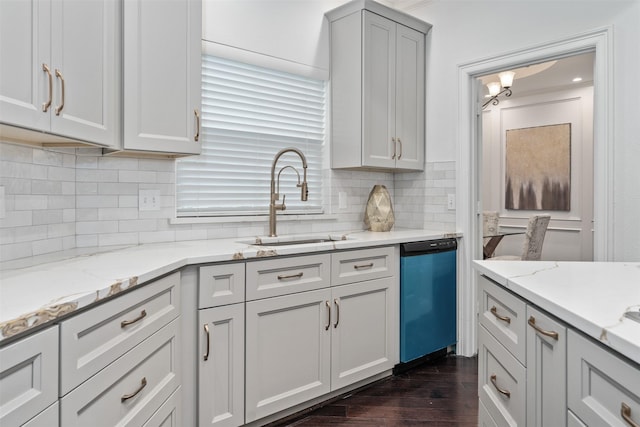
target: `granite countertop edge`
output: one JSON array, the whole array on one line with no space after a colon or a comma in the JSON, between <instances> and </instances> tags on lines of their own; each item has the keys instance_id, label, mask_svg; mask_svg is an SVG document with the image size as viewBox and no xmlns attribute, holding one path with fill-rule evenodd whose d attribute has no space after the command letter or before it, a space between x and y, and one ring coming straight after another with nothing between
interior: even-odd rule
<instances>
[{"instance_id":1,"label":"granite countertop edge","mask_svg":"<svg viewBox=\"0 0 640 427\"><path fill-rule=\"evenodd\" d=\"M132 288L142 285L176 270L193 265L293 255L301 255L333 250L354 249L385 245L391 245L414 241L461 237L461 233L414 229L394 229L388 232L374 232L364 231L304 234L303 238L325 238L326 242L279 246L259 245L250 244L261 236L144 244L128 247L86 249L79 253L62 253L44 258L42 263L7 269L6 263L0 271L0 346L47 326L82 309L92 306ZM279 238L267 238L268 243L278 242Z\"/></svg>"}]
</instances>

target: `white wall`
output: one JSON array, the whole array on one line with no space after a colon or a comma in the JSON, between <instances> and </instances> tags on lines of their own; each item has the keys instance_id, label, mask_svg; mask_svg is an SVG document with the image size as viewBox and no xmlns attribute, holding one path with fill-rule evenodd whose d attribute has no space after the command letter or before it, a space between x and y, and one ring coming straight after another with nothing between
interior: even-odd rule
<instances>
[{"instance_id":1,"label":"white wall","mask_svg":"<svg viewBox=\"0 0 640 427\"><path fill-rule=\"evenodd\" d=\"M416 6L407 12L433 24L428 42L427 85L427 161L448 161L457 159L457 144L468 139L468 135L459 135L458 98L459 66L549 42L561 40L596 29L612 26L613 74L613 129L615 153L612 166L614 178L613 237L613 260L640 260L640 198L639 183L640 145L637 141L640 134L640 83L637 77L640 73L640 58L638 47L640 36L640 1L634 0L565 1L543 2L530 0L502 1L433 0L421 6Z\"/></svg>"},{"instance_id":2,"label":"white wall","mask_svg":"<svg viewBox=\"0 0 640 427\"><path fill-rule=\"evenodd\" d=\"M571 192L570 211L549 211L552 217L545 240L542 256L543 260L584 261L593 260L593 238L592 231L593 209L593 120L593 86L557 90L537 95L520 96L504 99L496 106L491 106L483 111L483 136L482 201L484 210L499 212L501 230L506 231L523 231L527 225L528 217L538 212L534 211L505 210L505 136L507 130L566 123L571 123ZM496 251L496 255L521 254L523 235L504 237Z\"/></svg>"}]
</instances>

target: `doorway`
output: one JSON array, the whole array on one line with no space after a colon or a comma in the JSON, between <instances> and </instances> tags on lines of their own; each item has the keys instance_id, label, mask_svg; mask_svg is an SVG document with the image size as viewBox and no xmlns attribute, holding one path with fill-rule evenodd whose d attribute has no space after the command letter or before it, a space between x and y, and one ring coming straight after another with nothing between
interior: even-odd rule
<instances>
[{"instance_id":1,"label":"doorway","mask_svg":"<svg viewBox=\"0 0 640 427\"><path fill-rule=\"evenodd\" d=\"M515 79L510 87L511 95L490 98L486 85L499 81L499 73L478 77L486 95L482 94L479 102L483 103L478 141L482 148L477 160L482 184L478 197L483 210L499 213L500 232L525 232L529 216L548 212L552 217L544 241L542 259L560 261L593 261L593 81L594 51L508 70L515 73ZM504 237L496 249L495 255L521 255L523 235L517 234ZM518 197L533 196L532 206L518 206ZM520 183L512 185L513 174Z\"/></svg>"},{"instance_id":2,"label":"doorway","mask_svg":"<svg viewBox=\"0 0 640 427\"><path fill-rule=\"evenodd\" d=\"M613 83L612 74L613 54L610 44L612 28L605 28L570 38L542 45L493 58L461 65L459 69L459 127L458 131L457 186L459 205L456 211L456 221L463 235L458 250L459 337L457 350L460 355L470 356L476 353L476 288L477 274L473 268L473 260L482 259L481 220L481 170L478 159L482 157L478 131L481 118L481 105L477 102L480 85L476 78L502 70L549 61L589 52L595 52L594 88L593 131L594 179L593 204L594 208L593 255L595 261L611 261L613 257L612 246L613 169L611 163L613 156L613 116L612 105Z\"/></svg>"}]
</instances>

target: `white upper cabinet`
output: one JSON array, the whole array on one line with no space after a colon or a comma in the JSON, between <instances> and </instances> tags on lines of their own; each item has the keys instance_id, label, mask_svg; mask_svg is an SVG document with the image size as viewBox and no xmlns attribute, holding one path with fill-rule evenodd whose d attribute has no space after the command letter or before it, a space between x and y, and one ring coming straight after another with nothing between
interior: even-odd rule
<instances>
[{"instance_id":1,"label":"white upper cabinet","mask_svg":"<svg viewBox=\"0 0 640 427\"><path fill-rule=\"evenodd\" d=\"M128 0L124 3L124 38L123 147L125 151L177 154L199 154L201 149L199 138L200 131L201 87L201 0L176 0L166 1Z\"/></svg>"},{"instance_id":2,"label":"white upper cabinet","mask_svg":"<svg viewBox=\"0 0 640 427\"><path fill-rule=\"evenodd\" d=\"M119 2L112 0L93 1L3 0L0 5L0 120L2 124L33 130L106 147L117 146L120 69L119 53L120 37ZM4 136L15 133L8 128L3 128ZM22 132L21 138L29 140L29 134Z\"/></svg>"},{"instance_id":3,"label":"white upper cabinet","mask_svg":"<svg viewBox=\"0 0 640 427\"><path fill-rule=\"evenodd\" d=\"M331 128L331 139L332 169L352 169L356 168L404 170L422 170L424 166L425 126L425 35L432 26L414 18L371 1L356 0L326 14L331 24Z\"/></svg>"}]
</instances>

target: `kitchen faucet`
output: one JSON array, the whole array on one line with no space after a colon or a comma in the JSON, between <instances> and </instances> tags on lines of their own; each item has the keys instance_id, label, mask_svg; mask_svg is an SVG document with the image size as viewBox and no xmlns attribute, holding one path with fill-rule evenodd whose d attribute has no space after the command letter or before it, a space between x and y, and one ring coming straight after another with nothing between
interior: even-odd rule
<instances>
[{"instance_id":1,"label":"kitchen faucet","mask_svg":"<svg viewBox=\"0 0 640 427\"><path fill-rule=\"evenodd\" d=\"M279 185L280 175L284 169L289 168L293 169L296 173L298 177L296 187L301 187L301 201L307 201L308 197L307 172L307 162L303 153L298 149L291 147L280 150L275 156L272 164L271 171L270 205L269 212L269 237L276 237L276 210L286 210L285 199L286 195L283 194L282 203L277 205L276 201L279 200ZM277 162L281 156L288 152L292 152L297 154L301 158L303 169L303 182L300 184L300 175L297 169L292 166L288 165L280 169L277 178L277 184L276 186L275 170Z\"/></svg>"}]
</instances>

